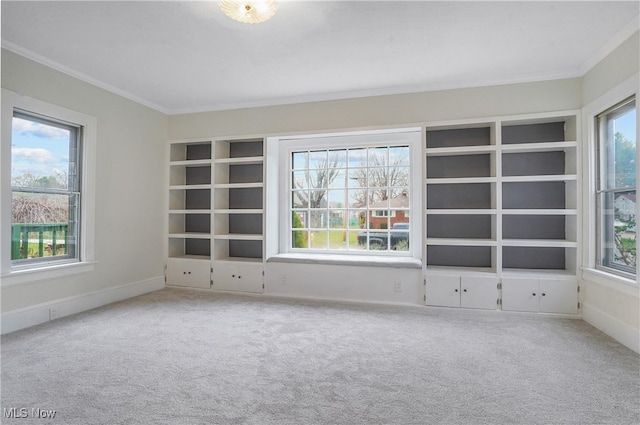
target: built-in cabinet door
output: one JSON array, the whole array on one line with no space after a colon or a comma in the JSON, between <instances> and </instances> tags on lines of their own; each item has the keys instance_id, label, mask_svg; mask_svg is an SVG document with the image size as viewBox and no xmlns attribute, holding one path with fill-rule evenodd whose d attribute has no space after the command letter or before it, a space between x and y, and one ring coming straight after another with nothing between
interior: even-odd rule
<instances>
[{"instance_id":1,"label":"built-in cabinet door","mask_svg":"<svg viewBox=\"0 0 640 425\"><path fill-rule=\"evenodd\" d=\"M213 267L213 288L219 290L260 293L263 292L263 268L262 263L256 263L225 261L215 261Z\"/></svg>"},{"instance_id":2,"label":"built-in cabinet door","mask_svg":"<svg viewBox=\"0 0 640 425\"><path fill-rule=\"evenodd\" d=\"M578 308L577 279L572 278L570 279L539 279L539 288L541 296L539 300L540 312L554 313L577 314Z\"/></svg>"},{"instance_id":3,"label":"built-in cabinet door","mask_svg":"<svg viewBox=\"0 0 640 425\"><path fill-rule=\"evenodd\" d=\"M520 278L502 278L502 310L509 311L538 312L539 306L539 298L538 279Z\"/></svg>"},{"instance_id":4,"label":"built-in cabinet door","mask_svg":"<svg viewBox=\"0 0 640 425\"><path fill-rule=\"evenodd\" d=\"M485 309L496 309L498 296L497 287L498 282L496 277L462 276L460 284L460 306L464 308Z\"/></svg>"},{"instance_id":5,"label":"built-in cabinet door","mask_svg":"<svg viewBox=\"0 0 640 425\"><path fill-rule=\"evenodd\" d=\"M497 277L447 275L433 275L429 274L426 278L426 305L452 307L458 307L480 309L496 309L497 305Z\"/></svg>"},{"instance_id":6,"label":"built-in cabinet door","mask_svg":"<svg viewBox=\"0 0 640 425\"><path fill-rule=\"evenodd\" d=\"M502 309L506 311L541 312L547 313L578 314L577 279L573 278L545 278L541 279L531 278L502 278Z\"/></svg>"},{"instance_id":7,"label":"built-in cabinet door","mask_svg":"<svg viewBox=\"0 0 640 425\"><path fill-rule=\"evenodd\" d=\"M167 262L167 267L166 276L168 285L183 286L199 288L210 288L210 274L211 264L209 260L182 258L169 258Z\"/></svg>"},{"instance_id":8,"label":"built-in cabinet door","mask_svg":"<svg viewBox=\"0 0 640 425\"><path fill-rule=\"evenodd\" d=\"M460 307L460 276L450 275L427 275L426 280L426 304L434 306L456 307Z\"/></svg>"}]
</instances>

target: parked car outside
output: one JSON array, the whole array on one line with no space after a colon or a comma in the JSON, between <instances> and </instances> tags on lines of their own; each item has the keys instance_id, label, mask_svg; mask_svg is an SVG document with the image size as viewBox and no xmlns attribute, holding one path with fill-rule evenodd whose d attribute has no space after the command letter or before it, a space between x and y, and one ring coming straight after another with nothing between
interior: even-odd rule
<instances>
[{"instance_id":1,"label":"parked car outside","mask_svg":"<svg viewBox=\"0 0 640 425\"><path fill-rule=\"evenodd\" d=\"M386 250L389 245L392 250L397 250L401 244L403 250L407 250L409 245L409 223L395 223L390 232L384 230L380 231L372 230L367 230L363 231L358 234L358 244L366 246L368 243L369 249L376 250ZM404 242L407 245L403 245Z\"/></svg>"}]
</instances>

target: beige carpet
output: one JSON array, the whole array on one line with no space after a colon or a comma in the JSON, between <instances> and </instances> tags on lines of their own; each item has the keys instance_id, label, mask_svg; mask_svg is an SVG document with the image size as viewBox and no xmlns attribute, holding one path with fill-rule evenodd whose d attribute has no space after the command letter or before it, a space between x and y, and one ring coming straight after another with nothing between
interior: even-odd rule
<instances>
[{"instance_id":1,"label":"beige carpet","mask_svg":"<svg viewBox=\"0 0 640 425\"><path fill-rule=\"evenodd\" d=\"M393 307L270 299L168 289L3 336L2 341L2 392L3 424L378 424L640 424L640 356L580 320L493 312L419 307ZM31 416L34 409L55 410L54 419L36 419ZM29 418L10 420L11 408L25 409Z\"/></svg>"}]
</instances>

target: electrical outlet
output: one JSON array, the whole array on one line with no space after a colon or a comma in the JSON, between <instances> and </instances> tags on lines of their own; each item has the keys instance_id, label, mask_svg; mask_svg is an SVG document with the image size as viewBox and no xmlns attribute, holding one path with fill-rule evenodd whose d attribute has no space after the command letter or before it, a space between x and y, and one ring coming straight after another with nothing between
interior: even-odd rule
<instances>
[{"instance_id":1,"label":"electrical outlet","mask_svg":"<svg viewBox=\"0 0 640 425\"><path fill-rule=\"evenodd\" d=\"M50 316L50 320L53 320L58 318L58 310L55 308L50 308L49 314Z\"/></svg>"},{"instance_id":2,"label":"electrical outlet","mask_svg":"<svg viewBox=\"0 0 640 425\"><path fill-rule=\"evenodd\" d=\"M395 282L394 283L394 291L397 292L402 292L403 288L402 287L402 283L401 281L397 281Z\"/></svg>"}]
</instances>

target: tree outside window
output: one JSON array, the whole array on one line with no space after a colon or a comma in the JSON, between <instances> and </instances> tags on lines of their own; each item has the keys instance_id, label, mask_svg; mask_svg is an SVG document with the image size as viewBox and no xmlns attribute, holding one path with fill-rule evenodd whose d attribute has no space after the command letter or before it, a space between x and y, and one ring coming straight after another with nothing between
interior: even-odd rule
<instances>
[{"instance_id":1,"label":"tree outside window","mask_svg":"<svg viewBox=\"0 0 640 425\"><path fill-rule=\"evenodd\" d=\"M15 111L12 122L11 175L12 205L11 234L11 260L14 265L56 261L78 261L78 229L80 197L79 160L81 127L22 111Z\"/></svg>"}]
</instances>

